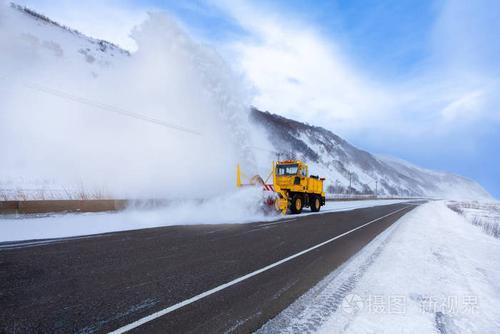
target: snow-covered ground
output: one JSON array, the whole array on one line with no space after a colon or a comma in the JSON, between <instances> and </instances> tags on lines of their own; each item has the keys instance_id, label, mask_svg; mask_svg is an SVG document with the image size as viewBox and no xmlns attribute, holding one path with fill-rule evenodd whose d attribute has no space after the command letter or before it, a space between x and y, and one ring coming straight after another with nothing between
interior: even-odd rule
<instances>
[{"instance_id":1,"label":"snow-covered ground","mask_svg":"<svg viewBox=\"0 0 500 334\"><path fill-rule=\"evenodd\" d=\"M261 190L245 189L245 190L214 198L207 201L190 201L174 202L167 207L152 209L131 208L127 210L114 213L73 213L52 215L43 217L23 216L13 216L0 218L0 242L5 241L29 240L78 236L118 231L175 225L238 223L245 223L259 221L271 221L282 219L282 215L264 215L260 209L255 203L260 203ZM307 208L302 215L321 214L326 212L345 211L361 208L398 203L404 200L359 200L361 201L327 202L319 213L310 213Z\"/></svg>"},{"instance_id":2,"label":"snow-covered ground","mask_svg":"<svg viewBox=\"0 0 500 334\"><path fill-rule=\"evenodd\" d=\"M411 212L376 238L353 258L331 274L274 319L267 323L259 332L302 333L312 332L327 333L500 333L500 241L483 233L464 218L447 207L446 202L429 202Z\"/></svg>"}]
</instances>

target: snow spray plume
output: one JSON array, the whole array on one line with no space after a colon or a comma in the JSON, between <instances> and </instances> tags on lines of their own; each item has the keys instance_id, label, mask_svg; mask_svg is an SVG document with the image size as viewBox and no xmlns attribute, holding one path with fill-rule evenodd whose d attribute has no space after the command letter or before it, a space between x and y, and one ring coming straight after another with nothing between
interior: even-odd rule
<instances>
[{"instance_id":1,"label":"snow spray plume","mask_svg":"<svg viewBox=\"0 0 500 334\"><path fill-rule=\"evenodd\" d=\"M0 93L0 141L5 149L0 164L0 183L10 178L25 180L48 180L64 188L82 188L102 191L112 197L168 197L172 198L193 197L208 197L234 188L235 165L239 161L255 170L253 157L247 141L248 100L239 86L237 79L214 51L193 41L167 15L155 13L132 32L139 49L131 55L110 44L98 41L30 16L22 11L1 4L0 9Z\"/></svg>"}]
</instances>

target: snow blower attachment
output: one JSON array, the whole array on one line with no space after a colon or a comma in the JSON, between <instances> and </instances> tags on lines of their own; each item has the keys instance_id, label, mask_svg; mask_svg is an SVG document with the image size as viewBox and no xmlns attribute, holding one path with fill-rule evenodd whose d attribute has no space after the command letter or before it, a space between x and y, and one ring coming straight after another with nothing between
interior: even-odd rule
<instances>
[{"instance_id":1,"label":"snow blower attachment","mask_svg":"<svg viewBox=\"0 0 500 334\"><path fill-rule=\"evenodd\" d=\"M288 211L295 214L301 213L304 207L310 207L312 212L318 212L325 203L325 194L323 190L323 181L326 179L311 175L309 176L307 164L299 160L283 160L285 161L273 162L272 170L265 181L258 174L248 179L248 183L242 183L242 179L243 175L239 164L237 166L237 187L254 186L261 186L263 191L264 201L264 205L268 210L280 212L285 215ZM272 176L272 184L267 183Z\"/></svg>"}]
</instances>

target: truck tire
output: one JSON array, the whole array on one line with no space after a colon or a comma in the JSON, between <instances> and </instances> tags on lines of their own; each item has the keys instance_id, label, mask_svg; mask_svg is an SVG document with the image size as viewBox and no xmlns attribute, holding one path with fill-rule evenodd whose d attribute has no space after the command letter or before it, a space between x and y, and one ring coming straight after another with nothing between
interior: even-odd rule
<instances>
[{"instance_id":1,"label":"truck tire","mask_svg":"<svg viewBox=\"0 0 500 334\"><path fill-rule=\"evenodd\" d=\"M304 203L303 196L299 194L295 194L292 198L291 205L290 209L293 214L300 214L304 205Z\"/></svg>"},{"instance_id":2,"label":"truck tire","mask_svg":"<svg viewBox=\"0 0 500 334\"><path fill-rule=\"evenodd\" d=\"M310 207L312 212L319 212L320 210L321 204L321 200L319 196L311 196L310 199Z\"/></svg>"}]
</instances>

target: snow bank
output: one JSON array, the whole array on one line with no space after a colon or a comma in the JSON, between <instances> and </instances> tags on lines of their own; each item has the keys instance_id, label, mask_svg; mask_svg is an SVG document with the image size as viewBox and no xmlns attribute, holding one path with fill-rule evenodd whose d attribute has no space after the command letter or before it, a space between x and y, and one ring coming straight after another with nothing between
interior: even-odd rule
<instances>
[{"instance_id":1,"label":"snow bank","mask_svg":"<svg viewBox=\"0 0 500 334\"><path fill-rule=\"evenodd\" d=\"M455 333L459 332L491 333L500 331L500 242L477 229L460 216L447 208L445 202L431 202L420 207L405 216L397 223L380 235L352 259L327 277L278 316L263 327L260 332L268 333L276 329L283 333L313 332L326 333Z\"/></svg>"},{"instance_id":2,"label":"snow bank","mask_svg":"<svg viewBox=\"0 0 500 334\"><path fill-rule=\"evenodd\" d=\"M176 225L243 223L261 221L270 221L284 218L280 215L265 215L261 209L262 193L259 188L248 188L215 197L209 200L199 201L189 200L172 202L166 207L158 209L149 209L131 208L123 212L111 213L84 213L57 215L36 218L27 216L21 217L13 217L0 219L0 242L5 241L27 240L78 236L118 231ZM305 211L302 215L319 214L338 211L345 211L359 208L393 204L402 201L373 201L337 202L328 202L320 213L313 213Z\"/></svg>"}]
</instances>

